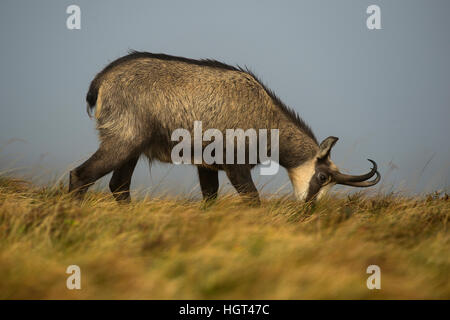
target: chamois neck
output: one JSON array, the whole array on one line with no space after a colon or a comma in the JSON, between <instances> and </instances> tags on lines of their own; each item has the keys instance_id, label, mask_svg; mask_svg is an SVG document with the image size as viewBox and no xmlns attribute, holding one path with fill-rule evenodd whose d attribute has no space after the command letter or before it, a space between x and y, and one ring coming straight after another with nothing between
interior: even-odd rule
<instances>
[{"instance_id":1,"label":"chamois neck","mask_svg":"<svg viewBox=\"0 0 450 320\"><path fill-rule=\"evenodd\" d=\"M301 165L307 161L313 159L316 155L319 149L318 144L310 137L304 133L298 128L287 128L284 130L280 130L280 155L279 164L288 169L297 167Z\"/></svg>"}]
</instances>

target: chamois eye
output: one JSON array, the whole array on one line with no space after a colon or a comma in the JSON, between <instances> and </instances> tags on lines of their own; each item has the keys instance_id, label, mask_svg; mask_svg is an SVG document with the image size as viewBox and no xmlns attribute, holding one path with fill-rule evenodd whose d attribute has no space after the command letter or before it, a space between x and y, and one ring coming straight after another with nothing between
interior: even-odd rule
<instances>
[{"instance_id":1,"label":"chamois eye","mask_svg":"<svg viewBox=\"0 0 450 320\"><path fill-rule=\"evenodd\" d=\"M325 184L323 183L327 182L328 178L326 174L321 172L319 172L317 176L318 180L319 180L320 184Z\"/></svg>"}]
</instances>

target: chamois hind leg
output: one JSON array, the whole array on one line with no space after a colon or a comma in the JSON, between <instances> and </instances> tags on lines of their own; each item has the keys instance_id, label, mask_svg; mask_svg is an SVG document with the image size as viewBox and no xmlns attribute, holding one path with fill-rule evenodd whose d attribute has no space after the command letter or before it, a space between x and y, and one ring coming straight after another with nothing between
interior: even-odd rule
<instances>
[{"instance_id":1,"label":"chamois hind leg","mask_svg":"<svg viewBox=\"0 0 450 320\"><path fill-rule=\"evenodd\" d=\"M200 185L204 201L205 200L215 200L217 197L219 185L218 175L218 171L209 169L203 167L197 166Z\"/></svg>"},{"instance_id":2,"label":"chamois hind leg","mask_svg":"<svg viewBox=\"0 0 450 320\"><path fill-rule=\"evenodd\" d=\"M86 161L81 165L70 172L69 192L74 192L78 198L82 198L90 186L97 180L112 171L118 168L131 159L137 157L140 153L137 147L133 146L129 143L118 141L113 142L108 139L108 141L103 141L97 151Z\"/></svg>"},{"instance_id":3,"label":"chamois hind leg","mask_svg":"<svg viewBox=\"0 0 450 320\"><path fill-rule=\"evenodd\" d=\"M230 181L237 191L239 195L243 197L245 201L255 205L260 205L260 201L259 197L258 192L253 182L251 175L251 170L248 166L242 165L230 165L225 167L225 171Z\"/></svg>"},{"instance_id":4,"label":"chamois hind leg","mask_svg":"<svg viewBox=\"0 0 450 320\"><path fill-rule=\"evenodd\" d=\"M112 177L109 184L110 189L113 194L114 198L119 202L130 202L130 187L132 175L138 161L139 157L134 157L125 162L122 166L114 170Z\"/></svg>"}]
</instances>

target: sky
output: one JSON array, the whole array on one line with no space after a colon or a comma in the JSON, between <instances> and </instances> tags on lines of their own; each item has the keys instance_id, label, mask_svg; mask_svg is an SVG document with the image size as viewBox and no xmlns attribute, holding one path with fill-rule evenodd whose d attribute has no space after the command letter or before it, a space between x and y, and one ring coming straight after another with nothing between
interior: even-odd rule
<instances>
[{"instance_id":1,"label":"sky","mask_svg":"<svg viewBox=\"0 0 450 320\"><path fill-rule=\"evenodd\" d=\"M448 191L450 179L449 121L450 117L450 44L449 27L450 1L403 0L389 1L342 0L274 1L109 1L1 0L0 5L0 173L28 175L39 181L66 180L68 171L84 161L97 149L98 141L94 122L85 113L85 97L90 81L105 65L133 49L196 58L213 58L229 64L247 66L288 105L297 111L312 128L319 140L333 135L340 138L332 152L332 159L343 171L357 174L366 172L371 166L367 158L376 160L383 178L376 190L421 193L439 189ZM199 189L194 167L154 164L150 171L146 161L142 158L133 177L133 188L184 193ZM254 178L260 190L270 193L282 187L289 191L288 177L283 169L276 177L260 177L256 169ZM66 25L68 6L74 4L81 8L81 30L69 30ZM369 5L379 5L381 12L381 30L369 30L365 22L370 15L365 12ZM222 173L219 180L226 187L230 184ZM107 177L99 183L106 185Z\"/></svg>"}]
</instances>

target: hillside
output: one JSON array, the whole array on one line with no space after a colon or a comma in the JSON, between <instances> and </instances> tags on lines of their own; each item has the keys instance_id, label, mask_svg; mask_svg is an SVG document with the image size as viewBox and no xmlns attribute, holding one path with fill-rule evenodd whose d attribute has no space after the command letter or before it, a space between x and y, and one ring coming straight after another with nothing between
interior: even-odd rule
<instances>
[{"instance_id":1,"label":"hillside","mask_svg":"<svg viewBox=\"0 0 450 320\"><path fill-rule=\"evenodd\" d=\"M0 298L51 299L119 299L177 299L293 299L318 298L383 299L450 298L450 240L449 227L450 203L447 195L431 195L427 197L407 198L393 195L367 196L359 194L341 198L329 198L310 207L284 198L263 200L261 208L246 207L235 197L222 197L214 204L206 207L202 202L179 199L144 199L123 205L116 204L108 193L90 192L86 200L80 203L70 198L63 186L38 187L26 182L3 177L0 183ZM67 290L66 285L66 267L77 264L81 269L81 290ZM368 290L366 267L375 264L381 268L381 290Z\"/></svg>"}]
</instances>

